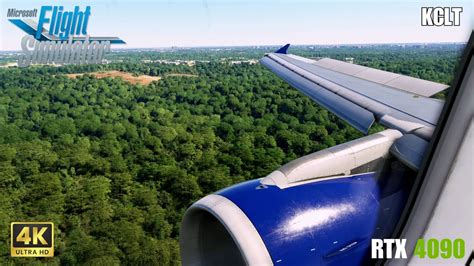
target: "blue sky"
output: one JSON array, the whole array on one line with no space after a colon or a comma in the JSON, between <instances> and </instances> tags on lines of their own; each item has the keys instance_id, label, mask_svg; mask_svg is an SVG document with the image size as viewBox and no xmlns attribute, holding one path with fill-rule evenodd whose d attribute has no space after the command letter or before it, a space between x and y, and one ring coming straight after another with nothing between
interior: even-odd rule
<instances>
[{"instance_id":1,"label":"blue sky","mask_svg":"<svg viewBox=\"0 0 474 266\"><path fill-rule=\"evenodd\" d=\"M91 36L118 36L128 43L121 47L130 48L186 46L277 45L286 43L301 44L333 44L431 42L466 42L473 27L472 1L340 1L282 0L278 1L264 0L193 0L123 1L115 0L89 1L68 0L59 2L67 8L78 4L82 9L87 5L91 6L91 14L88 31ZM59 1L0 0L0 50L19 50L23 32L7 21L6 15L8 8L26 9L39 8L43 5L58 5ZM461 27L421 27L420 6L462 6Z\"/></svg>"}]
</instances>

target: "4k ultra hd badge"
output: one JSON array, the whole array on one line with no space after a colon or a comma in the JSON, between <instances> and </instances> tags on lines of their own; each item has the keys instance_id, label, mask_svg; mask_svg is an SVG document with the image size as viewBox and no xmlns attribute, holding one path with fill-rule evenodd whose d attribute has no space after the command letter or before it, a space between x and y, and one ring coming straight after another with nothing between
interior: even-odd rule
<instances>
[{"instance_id":1,"label":"4k ultra hd badge","mask_svg":"<svg viewBox=\"0 0 474 266\"><path fill-rule=\"evenodd\" d=\"M11 222L11 256L16 257L50 257L54 256L54 224L50 222Z\"/></svg>"}]
</instances>

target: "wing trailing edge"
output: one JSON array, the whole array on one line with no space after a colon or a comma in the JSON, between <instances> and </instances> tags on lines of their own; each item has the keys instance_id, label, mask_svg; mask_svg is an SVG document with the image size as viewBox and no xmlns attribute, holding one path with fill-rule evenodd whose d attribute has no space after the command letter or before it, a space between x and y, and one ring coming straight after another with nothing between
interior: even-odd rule
<instances>
[{"instance_id":1,"label":"wing trailing edge","mask_svg":"<svg viewBox=\"0 0 474 266\"><path fill-rule=\"evenodd\" d=\"M398 130L404 134L410 133L429 141L435 127L444 102L440 100L423 97L423 93L428 95L445 87L445 85L417 79L401 75L326 58L318 60L313 60L286 53L289 45L285 45L274 53L267 54L259 61L266 67L294 87L363 133L367 134L373 122L377 121L387 127ZM424 89L413 90L415 84L422 84Z\"/></svg>"},{"instance_id":2,"label":"wing trailing edge","mask_svg":"<svg viewBox=\"0 0 474 266\"><path fill-rule=\"evenodd\" d=\"M366 134L367 134L371 126L375 120L373 113L336 94L329 92L321 86L315 84L294 72L289 71L283 66L282 66L268 58L263 58L260 62L281 78L294 87L297 88L307 96L345 121L358 130Z\"/></svg>"},{"instance_id":3,"label":"wing trailing edge","mask_svg":"<svg viewBox=\"0 0 474 266\"><path fill-rule=\"evenodd\" d=\"M367 67L333 59L328 58L324 58L319 60L315 60L314 64L337 72L369 81L395 89L417 94L418 95L426 97L430 97L450 87L447 85L403 75L377 69Z\"/></svg>"}]
</instances>

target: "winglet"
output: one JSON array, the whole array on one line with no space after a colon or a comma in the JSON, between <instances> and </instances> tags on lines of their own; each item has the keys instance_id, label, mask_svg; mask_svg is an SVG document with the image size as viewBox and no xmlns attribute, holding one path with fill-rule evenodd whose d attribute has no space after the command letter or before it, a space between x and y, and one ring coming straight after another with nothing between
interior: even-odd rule
<instances>
[{"instance_id":1,"label":"winglet","mask_svg":"<svg viewBox=\"0 0 474 266\"><path fill-rule=\"evenodd\" d=\"M290 45L291 44L287 44L277 50L277 51L274 52L276 53L283 54L287 54L287 51Z\"/></svg>"}]
</instances>

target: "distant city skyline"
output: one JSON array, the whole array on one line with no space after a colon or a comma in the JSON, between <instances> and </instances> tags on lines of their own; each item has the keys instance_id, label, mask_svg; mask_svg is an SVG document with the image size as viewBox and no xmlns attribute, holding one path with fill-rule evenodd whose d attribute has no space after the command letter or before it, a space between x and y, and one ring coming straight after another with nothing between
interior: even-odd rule
<instances>
[{"instance_id":1,"label":"distant city skyline","mask_svg":"<svg viewBox=\"0 0 474 266\"><path fill-rule=\"evenodd\" d=\"M435 43L462 43L467 41L473 27L472 5L471 1L340 1L314 1L304 0L294 1L284 0L280 1L260 0L251 1L239 0L210 1L202 0L121 1L96 1L92 3L80 0L67 0L62 2L66 9L76 5L83 7L90 4L92 12L87 33L92 36L116 36L126 41L127 45L112 45L115 49L183 47L265 46L275 46L290 43L296 45L341 45ZM8 21L6 16L8 8L26 9L39 8L43 5L59 5L57 1L8 0L0 2L0 50L5 51L20 50L20 42L25 33ZM461 27L421 27L421 6L462 6Z\"/></svg>"}]
</instances>

